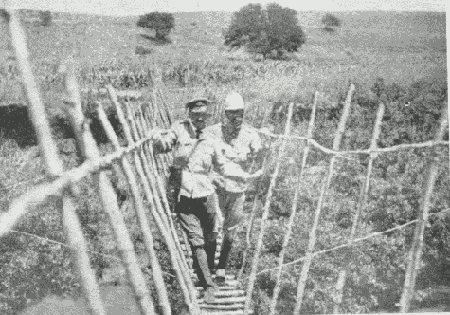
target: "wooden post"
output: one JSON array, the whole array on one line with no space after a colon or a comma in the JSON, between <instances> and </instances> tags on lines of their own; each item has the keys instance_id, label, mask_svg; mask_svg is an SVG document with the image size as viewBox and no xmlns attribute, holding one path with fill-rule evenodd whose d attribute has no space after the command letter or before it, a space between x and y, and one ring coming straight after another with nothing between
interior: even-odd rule
<instances>
[{"instance_id":1,"label":"wooden post","mask_svg":"<svg viewBox=\"0 0 450 315\"><path fill-rule=\"evenodd\" d=\"M100 171L97 177L100 200L107 215L113 231L117 239L119 251L125 263L128 277L135 294L136 301L144 314L154 314L155 310L151 295L146 285L145 280L134 251L134 247L122 216L118 208L117 200L117 196L105 171ZM81 108L81 101L79 91L74 72L73 64L69 61L66 65L66 72L64 76L65 86L67 94L67 99L65 108L72 122L76 138L80 144L84 156L88 159L97 159L101 156L86 120L83 116Z\"/></svg>"},{"instance_id":2,"label":"wooden post","mask_svg":"<svg viewBox=\"0 0 450 315\"><path fill-rule=\"evenodd\" d=\"M309 271L312 262L316 239L316 233L321 213L324 196L330 184L333 173L336 156L334 154L330 160L327 175L322 185L320 194L315 212L313 225L310 232L307 251L305 259L303 263L297 288L297 295L296 304L294 310L294 314L300 314L301 305L303 300L304 292ZM351 104L351 99L354 89L354 85L351 83L347 96L343 112L340 119L339 125L334 137L333 146L333 150L339 150L340 144L350 112Z\"/></svg>"},{"instance_id":3,"label":"wooden post","mask_svg":"<svg viewBox=\"0 0 450 315\"><path fill-rule=\"evenodd\" d=\"M143 233L144 241L150 263L152 269L153 279L155 283L155 287L162 310L164 315L170 315L171 313L170 303L162 274L162 271L153 246L153 237L140 195L138 184L131 165L126 156L122 156L120 163L122 168L127 178L135 204L136 209L140 226ZM99 118L108 137L116 150L120 149L119 141L100 103L98 109Z\"/></svg>"},{"instance_id":4,"label":"wooden post","mask_svg":"<svg viewBox=\"0 0 450 315\"><path fill-rule=\"evenodd\" d=\"M282 266L284 258L288 245L292 230L293 225L297 210L299 192L302 181L304 168L305 168L309 151L309 145L307 142L303 150L302 163L299 170L297 177L297 187L295 193L288 224L286 233L284 237L283 242L282 248L279 254L278 264L279 266L276 277L276 283L270 308L270 314L273 315L275 314L276 310L277 301L281 285ZM312 139L315 122L316 105L317 103L318 94L319 93L315 92L311 114L308 127L307 137Z\"/></svg>"},{"instance_id":5,"label":"wooden post","mask_svg":"<svg viewBox=\"0 0 450 315\"><path fill-rule=\"evenodd\" d=\"M178 251L171 233L176 233L170 227L169 221L167 221L164 211L158 201L160 201L156 188L150 184L154 183L153 174L150 172L147 160L143 154L144 150L142 148L140 152L135 154L135 166L142 183L144 192L152 210L152 215L159 230L168 247L172 266L174 269L183 294L186 302L190 308L192 314L197 314L198 306L194 292L193 285L190 280L189 275L183 265L181 257L182 253ZM129 125L127 124L125 116L121 109L120 105L117 101L117 97L114 88L111 86L107 86L110 99L115 106L116 106L118 118L122 125L129 144L133 144L133 141Z\"/></svg>"},{"instance_id":6,"label":"wooden post","mask_svg":"<svg viewBox=\"0 0 450 315\"><path fill-rule=\"evenodd\" d=\"M277 180L280 167L281 159L284 154L287 139L283 137L281 147L279 148L278 157L275 169L271 179L268 191L266 197L266 201L263 209L263 213L260 225L260 232L256 247L256 249L250 274L247 289L244 310L244 315L249 314L251 304L251 300L259 261L262 245L265 227L270 207L271 202L271 198L276 181ZM291 122L293 111L293 103L290 103L288 112L288 116L285 128L284 135L285 136L289 135L290 132Z\"/></svg>"},{"instance_id":7,"label":"wooden post","mask_svg":"<svg viewBox=\"0 0 450 315\"><path fill-rule=\"evenodd\" d=\"M55 177L60 175L63 171L63 164L58 154L57 147L52 138L44 106L41 99L28 59L28 52L25 33L20 24L20 21L15 11L9 10L10 17L9 24L9 28L13 45L25 87L30 106L31 118L36 131L39 145L43 154L46 171L50 177ZM69 190L65 189L62 193L63 205L63 222L64 228L69 244L74 250L72 251L74 255L83 290L89 305L94 315L106 315L100 298L98 283L95 281L95 276L90 266L90 261L87 252L87 245L83 235L79 221L76 215L74 201L70 194ZM20 217L20 212L26 212L26 204L24 204L22 210L14 214L17 221ZM14 220L9 220L9 224L14 224Z\"/></svg>"},{"instance_id":8,"label":"wooden post","mask_svg":"<svg viewBox=\"0 0 450 315\"><path fill-rule=\"evenodd\" d=\"M425 228L425 225L428 219L429 211L431 204L431 196L438 173L438 166L435 154L435 149L433 146L432 151L432 157L428 160L427 171L423 187L424 187L424 194L420 205L421 211L419 214L414 233L414 239L406 258L407 265L405 273L405 280L404 287L400 303L400 312L404 313L408 312L414 293L417 270L420 265L422 257L423 241L423 236ZM441 119L440 128L437 129L434 139L436 141L442 140L445 131L448 125L448 121L447 102L443 102L441 110Z\"/></svg>"},{"instance_id":9,"label":"wooden post","mask_svg":"<svg viewBox=\"0 0 450 315\"><path fill-rule=\"evenodd\" d=\"M248 224L246 226L246 238L245 247L243 251L242 267L241 268L238 273L236 277L237 281L241 281L243 276L245 265L247 261L248 251L250 250L251 246L251 237L255 216L257 207L259 203L258 202L258 197L256 194L255 197L253 201L252 209L250 213L250 216ZM263 158L262 165L263 169L266 164L269 157L267 152ZM255 163L255 159L254 161L253 159L251 167L250 165L250 171L252 171ZM270 141L269 149L268 152L270 152L270 146L272 142ZM262 120L264 123L264 118Z\"/></svg>"},{"instance_id":10,"label":"wooden post","mask_svg":"<svg viewBox=\"0 0 450 315\"><path fill-rule=\"evenodd\" d=\"M361 188L356 211L352 221L352 225L349 238L349 243L351 243L355 237L361 213L367 203L370 181L372 171L373 161L376 155L371 153L369 159L365 181ZM336 291L337 293L336 300L333 307L333 314L340 314L340 307L342 303L345 284L350 264L351 256L351 248L347 253L343 268L339 273L338 279L336 285ZM381 130L381 125L385 109L385 105L381 102L379 105L375 123L370 148L370 150L377 150L377 143Z\"/></svg>"}]
</instances>

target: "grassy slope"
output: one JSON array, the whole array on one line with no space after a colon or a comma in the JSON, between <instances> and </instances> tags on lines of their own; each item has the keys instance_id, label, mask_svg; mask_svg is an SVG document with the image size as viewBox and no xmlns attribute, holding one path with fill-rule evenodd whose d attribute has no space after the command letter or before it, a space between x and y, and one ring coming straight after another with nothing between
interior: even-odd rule
<instances>
[{"instance_id":1,"label":"grassy slope","mask_svg":"<svg viewBox=\"0 0 450 315\"><path fill-rule=\"evenodd\" d=\"M273 93L254 99L258 101L272 99L282 94L292 96L292 91L296 91L298 81L302 90L319 89L335 97L348 77L367 87L378 76L400 83L408 83L419 78L447 78L446 61L445 13L417 13L365 12L335 13L343 22L342 28L335 34L324 33L320 28L320 19L323 13L317 12L300 12L299 21L308 36L307 44L302 47L295 57L303 62L298 66L303 69L298 76L280 78L277 76L263 80L254 79L246 82L240 87L248 91L250 98L271 86L277 86ZM136 17L120 18L62 14L50 28L34 27L31 22L26 24L32 61L36 66L36 74L52 72L57 69L51 66L57 63L73 51L85 65L99 65L105 62L116 60L121 64L136 67L152 63L169 67L179 64L184 64L197 60L207 60L222 63L229 63L229 57L238 57L238 62L248 62L248 56L242 52L229 52L223 45L222 30L226 28L233 14L224 12L175 13L176 26L171 35L172 44L165 46L154 46L152 42L142 37L147 31L135 27ZM20 86L16 83L2 83L0 90L11 92L2 94L2 99L11 101L20 98ZM153 47L154 51L152 55L140 59L133 54L136 44ZM0 56L10 56L9 41L5 40L0 43ZM1 38L8 38L3 25L0 31ZM230 85L227 90L236 87ZM49 102L55 98L48 98Z\"/></svg>"},{"instance_id":2,"label":"grassy slope","mask_svg":"<svg viewBox=\"0 0 450 315\"><path fill-rule=\"evenodd\" d=\"M246 98L255 104L263 101L285 99L289 97L310 99L308 95L314 89L318 89L335 98L346 89L346 79L351 78L362 84L370 85L378 75L392 81L407 83L421 77L433 78L438 77L447 78L446 60L445 13L341 12L335 14L344 21L342 28L335 34L324 34L320 28L321 12L299 12L299 22L304 28L308 37L307 44L302 47L298 54L298 59L310 62L306 65L299 65L303 71L293 76L268 75L264 78L256 78L242 82L238 86L233 84L212 87L213 94L220 100L232 88L242 89ZM155 54L140 61L134 55L135 44L153 45L138 35L144 31L134 27L137 17L127 17L123 18L60 14L50 28L34 27L31 22L25 23L27 32L32 63L36 65L36 73L43 71L41 66L44 59L46 64L55 65L63 58L75 50L88 64L98 64L105 60L118 59L125 63L136 62L136 65L154 60L159 64L166 62L174 64L205 58L219 62L229 62L227 58L234 54L226 52L220 32L231 22L232 13L223 12L175 13L176 26L171 36L173 44L165 46L154 46ZM0 45L0 56L11 55L9 40L1 40ZM57 95L61 91L56 87L57 93L49 93L44 96L48 105L58 105ZM174 93L169 96L171 103L180 101L187 96L182 93ZM0 87L0 93L7 96L14 93L4 81ZM3 23L0 27L0 38L5 39L9 38ZM16 92L21 93L20 85L15 84ZM14 167L14 158L11 158L11 167ZM4 64L13 62L5 59ZM7 186L13 184L8 180Z\"/></svg>"},{"instance_id":3,"label":"grassy slope","mask_svg":"<svg viewBox=\"0 0 450 315\"><path fill-rule=\"evenodd\" d=\"M414 13L368 12L335 13L344 23L338 34L326 35L319 29L322 12L300 12L299 22L305 30L309 40L300 52L301 57L321 57L321 53L326 54L350 51L360 58L376 58L385 55L427 53L433 55L440 52L445 52L446 43L445 32L445 13ZM74 16L64 14L50 28L33 27L31 23L26 23L32 60L52 57L57 58L63 57L73 50L79 52L80 56L95 62L111 58L124 58L131 56L136 42L148 42L137 36L142 30L134 28L136 17L122 18L78 15ZM192 13L175 13L176 26L171 36L173 42L172 45L157 48L156 61L162 61L167 58L173 61L179 58L199 58L220 59L229 55L224 50L221 33L228 25L231 19L231 12L196 12ZM0 50L3 55L8 48L8 42L3 40L0 44ZM0 30L0 37L4 38L5 30L3 26ZM192 26L193 21L196 25Z\"/></svg>"},{"instance_id":4,"label":"grassy slope","mask_svg":"<svg viewBox=\"0 0 450 315\"><path fill-rule=\"evenodd\" d=\"M445 14L437 13L352 12L348 13L336 13L343 21L343 27L335 34L326 34L320 28L321 12L300 12L298 21L303 26L308 38L307 42L299 51L296 57L303 62L297 65L301 70L299 74L290 76L281 76L275 73L267 75L264 79L256 78L237 84L211 88L219 99L230 89L242 90L247 100L255 103L302 95L318 89L329 95L331 100L335 100L346 86L347 79L352 79L364 88L370 86L378 76L386 78L388 82L392 81L407 84L419 78L447 78L446 61ZM172 35L173 45L155 48L154 58L160 62L185 63L197 59L203 59L219 62L230 62L228 57L237 57L237 63L249 62L247 54L240 52L228 52L224 46L221 31L226 28L231 20L231 13L204 12L176 14L177 25ZM141 44L149 44L139 39ZM192 26L193 21L198 25Z\"/></svg>"},{"instance_id":5,"label":"grassy slope","mask_svg":"<svg viewBox=\"0 0 450 315\"><path fill-rule=\"evenodd\" d=\"M319 28L322 13L314 12L299 13L299 21L304 28L308 37L308 43L298 52L298 58L312 64L304 67L300 74L292 77L269 76L265 79L254 79L244 83L242 87L247 95L252 95L255 101L275 99L298 94L298 82L301 82L300 89L306 90L318 87L323 91L335 95L345 86L345 78L353 78L369 85L378 75L394 81L407 83L420 77L447 77L446 60L445 13L402 13L368 12L336 13L344 22L343 27L335 34L324 34ZM124 62L140 64L134 54L134 48L136 44L152 45L148 41L139 36L142 31L134 27L136 18L118 18L62 15L50 28L44 28L26 24L32 61L37 67L39 73L42 63L55 64L74 50L87 64L99 64L103 61L117 59ZM220 62L228 62L228 57L236 54L230 53L223 47L221 33L231 19L231 13L205 12L201 13L180 13L175 15L177 25L173 32L171 45L155 47L154 57L157 63L181 63L203 58ZM21 164L27 155L18 149L2 146L2 164L5 176L0 176L0 183L6 191L0 200L0 204L6 208L12 197L24 192L27 185L16 186L17 182L38 179L44 170L38 163ZM0 45L0 57L11 55L8 40L1 40ZM223 96L232 86L215 87L215 96ZM0 38L7 38L3 24L0 28ZM0 92L10 91L7 87L2 86ZM152 56L143 61L152 61ZM326 66L322 62L327 62L331 64ZM190 24L196 22L195 26Z\"/></svg>"},{"instance_id":6,"label":"grassy slope","mask_svg":"<svg viewBox=\"0 0 450 315\"><path fill-rule=\"evenodd\" d=\"M407 83L421 77L447 77L446 60L445 13L342 12L335 14L343 20L343 27L335 34L325 34L319 29L322 12L300 12L299 17L300 24L304 27L309 40L298 53L298 59L309 61L311 65L303 66L300 74L293 76L268 75L264 78L255 78L238 85L213 86L213 93L220 100L230 88L242 89L247 99L253 102L282 99L289 97L298 97L317 88L334 97L346 90L346 78L352 78L368 86L378 75L397 82ZM134 52L135 44L142 43L149 46L150 42L137 35L143 31L134 27L137 17L124 18L61 14L50 28L34 27L31 23L26 23L31 59L38 73L44 59L48 65L56 64L68 54L75 50L88 64L97 64L105 60L115 59L137 61ZM173 43L167 46L155 46L154 60L159 64L165 61L174 64L202 58L226 62L232 54L227 52L222 43L221 31L230 23L232 14L224 12L175 13L176 26L171 36ZM0 56L11 55L5 24L1 24L0 31ZM3 81L0 92L6 95L13 93ZM184 95L170 95L171 102L179 102ZM58 105L51 97L47 97L47 105ZM153 61L153 55L135 64ZM329 60L331 64L323 65L322 60ZM14 62L5 58L4 64ZM20 93L20 85L16 87Z\"/></svg>"}]
</instances>

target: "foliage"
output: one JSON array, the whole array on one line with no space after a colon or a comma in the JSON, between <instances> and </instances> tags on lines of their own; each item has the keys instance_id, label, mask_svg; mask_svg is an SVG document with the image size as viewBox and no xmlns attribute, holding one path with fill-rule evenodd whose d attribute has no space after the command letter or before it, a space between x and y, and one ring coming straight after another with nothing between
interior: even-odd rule
<instances>
[{"instance_id":1,"label":"foliage","mask_svg":"<svg viewBox=\"0 0 450 315\"><path fill-rule=\"evenodd\" d=\"M152 50L154 49L146 47L139 45L137 46L136 46L135 50L135 54L140 55L145 55L150 54L154 51Z\"/></svg>"},{"instance_id":2,"label":"foliage","mask_svg":"<svg viewBox=\"0 0 450 315\"><path fill-rule=\"evenodd\" d=\"M9 20L9 14L7 10L5 9L0 9L0 16L3 20L4 18L4 21L8 22Z\"/></svg>"},{"instance_id":3,"label":"foliage","mask_svg":"<svg viewBox=\"0 0 450 315\"><path fill-rule=\"evenodd\" d=\"M155 31L155 39L159 41L169 41L168 37L171 31L175 25L175 21L174 17L172 13L164 12L153 12L140 16L136 24L138 27L150 29Z\"/></svg>"},{"instance_id":4,"label":"foliage","mask_svg":"<svg viewBox=\"0 0 450 315\"><path fill-rule=\"evenodd\" d=\"M63 295L69 293L76 285L71 257L67 250L57 245L18 233L11 233L2 242L0 248L2 260L0 269L3 275L0 291L3 295L11 297L6 301L6 305L0 305L3 314L16 314L25 307L28 300L38 300L49 294ZM62 230L57 221L62 220L60 213L54 211L41 213L39 215L29 216L25 222L17 227L17 231L29 233L61 242L63 242Z\"/></svg>"},{"instance_id":5,"label":"foliage","mask_svg":"<svg viewBox=\"0 0 450 315\"><path fill-rule=\"evenodd\" d=\"M310 272L302 312L310 314L332 312L332 303L336 281L336 270L342 267L348 252L351 268L344 292L343 312L356 313L384 310L399 311L395 305L399 301L404 283L405 255L411 243L414 224L407 228L364 241L353 251L341 250L316 257ZM439 124L441 107L447 98L446 79L418 80L407 86L378 77L368 90L358 84L351 108L351 113L342 141L341 150L368 149L379 101L383 100L386 106L381 135L378 142L379 147L427 141L432 138ZM361 237L373 232L380 232L416 219L419 211L428 159L432 156L428 148L407 150L378 155L374 162L368 204L363 210L357 236ZM328 194L331 198L325 202L320 221L316 249L325 249L343 244L347 240L360 190L364 181L368 162L367 155L337 161ZM449 251L448 243L450 235L448 213L430 217L425 233L424 268L419 274L417 285L419 291L430 286L449 285L444 276L448 263L446 259ZM263 269L274 267L281 248L283 231L292 205L293 193L292 168L283 165L271 202L271 210L264 240L264 250L261 265ZM302 193L298 209L299 222L295 222L292 239L300 246L289 245L285 262L304 256L304 251L319 190L309 183L311 174L306 173L303 180ZM450 201L449 185L448 148L438 147L435 153L438 158L440 171L432 197L433 203L431 214L448 209ZM325 108L317 113L314 139L327 147L331 147L333 134L342 111L342 105L346 92L344 88L339 98L339 105L335 114L327 114L332 108ZM257 310L267 315L268 299L272 294L274 280L266 275L260 275L266 282L257 284L255 301ZM274 111L281 115L272 119L278 134L286 122L287 105L291 102L295 103L305 101L294 98L287 99L280 95L280 99L275 99ZM306 125L310 114L308 97L304 106L295 109L294 125L300 129ZM315 149L310 151L307 171L330 160L326 155L320 154ZM288 150L285 160L295 159L294 165L299 165L302 157L294 143ZM280 296L278 312L282 313L286 308L293 307L294 302ZM294 271L286 268L286 279L298 277L299 267ZM260 194L263 200L270 180L264 179L263 190ZM320 183L324 173L312 182ZM418 300L413 303L414 309L422 303ZM284 280L282 285L286 287L290 281ZM306 196L315 196L310 202ZM291 132L297 134L299 130L295 129ZM268 286L267 278L273 283Z\"/></svg>"},{"instance_id":6,"label":"foliage","mask_svg":"<svg viewBox=\"0 0 450 315\"><path fill-rule=\"evenodd\" d=\"M356 80L357 89L341 149L368 149L379 98L385 95L388 101L381 134L379 147L430 140L438 123L440 102L447 98L446 82L421 80L411 83L412 79L434 74L437 68L445 70L442 61L447 60L428 46L431 37L426 32L426 47L410 46L403 51L399 42L391 43L396 48L385 55L383 46L389 36L369 37L359 29L346 38L336 37L355 54L353 59L339 59L334 56L319 57L312 55L298 62L242 61L189 59L192 43L181 42L188 48L173 47L172 54L155 47L154 56L162 73L163 81L170 87L186 86L183 80L187 72L193 86L207 86L218 103L229 89L240 87L249 98L249 106L252 110L264 102L267 109L274 102L286 103L290 100L309 105L311 93L319 89L328 101L319 102L314 138L322 145L330 147L345 96L348 79ZM345 289L343 312L355 313L395 306L401 293L405 263L405 253L409 246L414 225L406 229L365 240L351 252L351 269ZM423 189L422 187L428 149L416 149L379 155L375 160L369 201L363 212L358 236L387 229L415 218ZM7 301L11 307L24 305L27 291L39 297L51 292L68 294L71 288L77 285L72 268L68 268L71 258L44 241L37 241L11 234L1 243L0 266L2 277L0 293ZM346 161L338 159L330 190L320 220L316 249L325 249L346 243L358 195L368 162L367 156ZM83 85L95 88L110 82L120 89L153 87L150 75L155 70L145 65L152 58L137 61L116 48L101 48L119 54L112 59L101 56L102 60L83 67L80 79ZM302 313L331 313L338 270L343 265L344 250L318 255L313 262L308 280ZM450 250L449 215L432 215L425 231L424 267L419 275L418 288L444 284ZM293 175L295 168L283 168L273 198L260 268L275 267L293 198ZM285 264L304 256L319 191L304 184L292 237L286 252ZM47 104L58 104L58 98L49 93L60 80L52 70L55 64L54 60L33 58L33 68ZM96 196L87 195L79 211L86 234L91 240L90 249L103 252L99 241L103 236L95 233L101 220L96 214ZM434 213L448 208L449 198L448 148L440 148L437 153L442 164L432 200ZM288 314L295 300L295 287L301 264L285 267L278 314ZM259 276L254 300L261 314L266 314L274 285L273 273L265 273ZM46 227L48 216L39 216L43 212L38 208L38 220L28 221L28 226L18 226L16 230L35 233L41 236L58 239L55 235L61 231L60 225ZM159 253L174 312L182 299L171 270L163 245ZM7 84L22 84L15 64L7 64L0 69L5 99L12 94ZM325 171L329 156L311 149L307 168ZM309 114L306 106L298 110L293 134L303 135ZM9 165L12 181L0 184L3 188L16 185L19 160ZM328 53L335 42L328 40L324 45L318 36L310 41ZM242 241L236 245L230 265L239 268L239 254L243 247ZM301 142L295 142L294 159L293 167L301 161ZM421 40L416 30L407 30L412 35L400 34L407 44L410 37ZM256 127L264 113L248 116ZM48 46L45 55L58 52L61 46ZM40 50L42 37L29 37L30 46L35 41ZM328 100L339 103L332 115ZM310 181L320 186L323 173ZM174 92L168 92L172 104L178 102ZM27 172L34 177L44 171L32 169ZM3 193L2 198L12 198L20 193ZM93 265L100 268L104 263L94 257ZM285 120L273 121L281 131ZM73 38L76 30L69 29L67 38ZM253 232L252 244L256 243L257 230ZM377 75L391 80L378 79L372 84ZM57 211L52 219L61 220ZM370 45L365 41L355 39L370 38ZM269 180L264 180L263 185L267 190ZM28 152L17 147L14 152ZM51 38L59 38L65 35L58 34ZM304 181L312 175L307 172Z\"/></svg>"},{"instance_id":7,"label":"foliage","mask_svg":"<svg viewBox=\"0 0 450 315\"><path fill-rule=\"evenodd\" d=\"M41 22L41 25L47 27L51 25L52 23L52 15L51 11L40 11L39 14Z\"/></svg>"},{"instance_id":8,"label":"foliage","mask_svg":"<svg viewBox=\"0 0 450 315\"><path fill-rule=\"evenodd\" d=\"M341 27L342 21L332 13L327 13L326 16L325 14L321 20L321 21L324 26L324 29L327 31L333 31L337 28Z\"/></svg>"},{"instance_id":9,"label":"foliage","mask_svg":"<svg viewBox=\"0 0 450 315\"><path fill-rule=\"evenodd\" d=\"M297 51L306 41L306 37L302 29L298 24L297 15L296 11L286 7L282 7L275 3L269 3L264 11L260 4L249 4L241 8L240 11L234 13L231 23L224 33L225 45L232 47L245 47L251 52L262 54L264 58L269 57L273 50L276 54L272 58L281 59L284 53Z\"/></svg>"}]
</instances>

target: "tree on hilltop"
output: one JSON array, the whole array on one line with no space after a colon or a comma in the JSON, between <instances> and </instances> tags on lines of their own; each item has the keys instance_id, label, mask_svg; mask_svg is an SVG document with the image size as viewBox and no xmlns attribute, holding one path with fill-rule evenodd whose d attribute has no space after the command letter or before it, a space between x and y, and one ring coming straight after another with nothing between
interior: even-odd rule
<instances>
[{"instance_id":1,"label":"tree on hilltop","mask_svg":"<svg viewBox=\"0 0 450 315\"><path fill-rule=\"evenodd\" d=\"M330 13L327 13L322 19L321 21L324 26L324 30L331 32L333 32L334 31L342 25L342 23L340 19L334 15Z\"/></svg>"},{"instance_id":2,"label":"tree on hilltop","mask_svg":"<svg viewBox=\"0 0 450 315\"><path fill-rule=\"evenodd\" d=\"M51 11L39 11L40 22L41 26L43 26L47 27L51 25L52 21L52 15Z\"/></svg>"},{"instance_id":3,"label":"tree on hilltop","mask_svg":"<svg viewBox=\"0 0 450 315\"><path fill-rule=\"evenodd\" d=\"M298 50L306 41L306 37L302 29L298 24L297 13L295 10L286 7L282 7L275 3L270 3L264 10L260 4L249 4L243 7L237 12L234 13L231 23L224 33L225 45L231 47L244 47L249 51L262 54L265 59L274 51L276 52L275 58L279 59L283 56L284 52L293 52Z\"/></svg>"},{"instance_id":4,"label":"tree on hilltop","mask_svg":"<svg viewBox=\"0 0 450 315\"><path fill-rule=\"evenodd\" d=\"M168 37L171 31L175 25L174 21L174 17L172 13L162 12L153 12L140 16L138 21L136 25L139 27L149 29L155 31L155 39L159 41L168 41Z\"/></svg>"}]
</instances>

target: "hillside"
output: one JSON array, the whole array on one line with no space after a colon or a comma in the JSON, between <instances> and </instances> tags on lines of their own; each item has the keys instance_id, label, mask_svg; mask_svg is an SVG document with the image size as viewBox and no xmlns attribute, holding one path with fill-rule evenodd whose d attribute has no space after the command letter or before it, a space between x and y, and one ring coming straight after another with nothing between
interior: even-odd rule
<instances>
[{"instance_id":1,"label":"hillside","mask_svg":"<svg viewBox=\"0 0 450 315\"><path fill-rule=\"evenodd\" d=\"M382 77L392 82L407 84L419 79L447 79L446 58L445 13L415 12L339 12L335 13L344 23L337 33L331 34L322 31L320 22L323 12L299 12L299 21L307 36L307 42L295 55L296 62L290 64L299 69L299 74L288 81L304 81L307 86L321 86L335 97L336 93L325 88L337 80L344 81L350 78L367 87L371 85L376 77ZM241 50L230 52L223 44L222 32L231 22L232 12L175 13L176 26L171 35L172 43L164 46L156 45L148 38L149 32L135 27L137 17L115 17L60 13L55 15L55 22L49 27L36 26L34 20L26 15L22 17L27 33L31 59L38 77L50 77L55 75L57 66L67 55L74 54L88 73L91 68L102 69L102 65L114 64L124 71L142 71L154 62L167 73L176 73L178 68L197 63L209 63L214 69L213 74L230 66L231 58L236 66L248 64L258 67L249 55ZM19 81L8 79L0 81L0 103L24 102ZM0 28L0 54L3 58L3 73L7 73L14 62L11 58L11 49L5 25L2 21ZM151 54L144 56L135 56L135 48L139 44L152 50ZM245 80L250 89L261 90L261 82ZM54 88L46 82L42 89ZM178 82L165 82L176 88ZM50 103L55 98L49 98Z\"/></svg>"},{"instance_id":2,"label":"hillside","mask_svg":"<svg viewBox=\"0 0 450 315\"><path fill-rule=\"evenodd\" d=\"M73 136L62 107L63 79L56 69L66 56L74 54L80 63L79 84L94 90L112 82L117 89L140 89L143 102L130 102L149 110L147 118L158 119L162 101L181 107L196 87L212 101L212 110L220 114L224 96L232 90L241 92L246 102L246 121L259 129L263 125L277 134L285 127L288 104L295 103L291 134L305 136L312 107L312 95L318 91L313 139L326 148L335 147L334 135L351 80L355 87L349 116L339 150L359 150L369 148L379 99L374 90L388 93L389 97L376 146L382 148L431 140L441 115L439 111L447 95L446 36L445 13L389 12L359 12L335 13L343 22L343 27L333 34L322 32L320 22L323 12L299 12L299 20L307 35L307 42L289 61L257 60L241 50L229 51L223 44L222 32L231 21L232 13L220 12L175 13L176 26L171 35L172 44L160 46L148 39L152 34L135 27L137 17L114 17L68 14L57 14L53 24L47 28L36 25L36 16L23 14L33 70L56 137L65 169L75 168L78 162ZM383 310L396 311L404 284L406 256L413 234L412 220L416 219L425 188L429 148L418 147L373 155L374 163L364 154L336 156L328 191L320 191L331 155L311 146L308 154L305 141L289 140L283 158L277 154L283 140L272 141L264 135L265 172L248 193L243 222L248 224L251 211L255 211L255 225L249 244L257 244L263 209L269 210L259 266L267 270L258 275L254 300L255 314L267 315L276 280L274 270L284 249L284 269L276 314L292 314L297 297L301 261L310 248L310 235L316 235L314 251L322 251L311 263L304 293L301 314L334 313L338 272L350 267L343 296L342 313L365 313ZM40 299L48 294L69 295L80 285L67 248L56 246L45 238L67 244L61 224L61 205L52 198L15 227L18 233L10 233L0 247L0 274L5 275L0 285L0 312L8 315L15 314L32 299ZM45 180L45 166L32 137L34 129L31 123L24 124L28 116L26 102L5 25L0 24L0 59L0 104L12 105L0 108L0 160L2 168L0 175L0 211L6 211L14 199ZM430 219L424 234L423 262L419 276L413 309L425 306L448 306L450 239L450 219L444 213L450 206L448 146L435 151L440 170L431 198ZM95 178L87 177L80 182L77 191L77 213L81 219L96 274L120 278L123 274L115 268L119 254L107 226ZM136 217L126 176L115 167L112 180L137 252L142 255L145 248ZM155 244L168 283L173 315L180 315L182 300L164 242ZM350 239L352 222L367 174L371 174L369 196L362 207L359 226L354 236L361 239L349 252L343 246ZM245 243L244 229L238 229L239 237L230 261L230 269L242 268L247 276L251 265L240 260ZM83 95L83 108L92 122L91 129L98 137L102 129L93 114L96 107L92 100L102 102L105 97ZM165 84L153 107L153 62L157 65ZM284 245L288 216L296 209L290 241ZM296 200L294 194L299 168L307 153L306 164ZM117 131L120 126L110 102L105 102L109 118ZM145 56L137 55L134 50L139 44L153 51ZM115 149L109 143L99 143L100 151L106 154ZM267 191L275 173L278 177L272 195ZM146 195L145 201L157 200L162 190L152 196ZM316 218L320 222L312 231ZM278 161L282 168L275 172ZM142 126L142 131L154 126Z\"/></svg>"},{"instance_id":3,"label":"hillside","mask_svg":"<svg viewBox=\"0 0 450 315\"><path fill-rule=\"evenodd\" d=\"M338 34L324 34L320 29L320 22L323 12L300 12L298 18L308 37L308 43L300 50L300 54L316 50L318 46L325 50L349 50L356 54L397 53L446 53L445 13L403 12L341 12L335 13L344 23ZM58 14L54 24L49 28L33 26L33 22L26 22L32 59L63 57L74 49L81 57L98 59L131 56L136 42L144 42L149 45L149 41L141 38L138 34L146 32L135 27L136 17L116 17ZM192 13L175 13L176 26L171 36L172 44L165 47L157 47L156 52L159 57L175 58L179 55L183 55L187 58L206 58L213 59L226 56L223 45L222 30L228 26L233 14L229 12L194 12ZM7 39L0 42L0 50L4 55L9 49ZM3 24L0 30L1 38L8 38Z\"/></svg>"}]
</instances>

